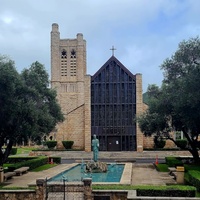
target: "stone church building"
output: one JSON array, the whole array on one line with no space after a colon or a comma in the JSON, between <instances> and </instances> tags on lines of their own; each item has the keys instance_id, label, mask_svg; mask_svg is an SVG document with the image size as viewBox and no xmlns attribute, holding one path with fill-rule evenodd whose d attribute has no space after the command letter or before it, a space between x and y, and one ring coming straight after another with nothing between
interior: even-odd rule
<instances>
[{"instance_id":1,"label":"stone church building","mask_svg":"<svg viewBox=\"0 0 200 200\"><path fill-rule=\"evenodd\" d=\"M142 97L142 74L133 74L113 55L108 59L102 67L93 75L86 74L87 69L86 62L86 43L81 32L77 34L76 38L72 39L61 39L58 24L52 24L51 39L51 86L57 90L57 97L65 117L64 122L58 124L54 133L54 137L58 142L58 148L63 148L62 143L63 140L70 140L74 141L73 149L81 149L85 151L91 151L91 143L92 137L95 133L99 140L101 151L142 151L146 144L146 140L140 130L134 119L136 115L138 115L143 112L145 108Z\"/></svg>"}]
</instances>

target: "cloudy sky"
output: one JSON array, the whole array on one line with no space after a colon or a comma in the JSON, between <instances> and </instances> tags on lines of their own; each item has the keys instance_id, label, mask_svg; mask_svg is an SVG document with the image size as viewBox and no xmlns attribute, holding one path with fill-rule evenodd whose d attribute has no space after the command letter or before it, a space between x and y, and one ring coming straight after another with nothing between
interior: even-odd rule
<instances>
[{"instance_id":1,"label":"cloudy sky","mask_svg":"<svg viewBox=\"0 0 200 200\"><path fill-rule=\"evenodd\" d=\"M50 75L50 35L52 23L58 23L61 38L76 38L76 33L83 33L84 38L87 42L87 73L92 75L109 59L112 54L110 48L114 45L116 49L115 54L116 58L126 66L133 74L142 73L143 79L143 91L145 92L149 84L156 84L160 86L163 78L162 72L159 67L166 58L170 57L177 49L180 42L199 35L200 31L200 0L61 0L44 0L40 1L28 0L0 0L0 54L7 55L15 61L16 67L19 72L23 69L29 67L33 62L38 61L44 64Z\"/></svg>"}]
</instances>

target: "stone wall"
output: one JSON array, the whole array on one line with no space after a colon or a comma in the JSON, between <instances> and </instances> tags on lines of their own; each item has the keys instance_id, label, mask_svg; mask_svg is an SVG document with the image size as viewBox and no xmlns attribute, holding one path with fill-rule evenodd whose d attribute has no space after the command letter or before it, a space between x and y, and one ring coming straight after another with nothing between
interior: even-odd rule
<instances>
[{"instance_id":1,"label":"stone wall","mask_svg":"<svg viewBox=\"0 0 200 200\"><path fill-rule=\"evenodd\" d=\"M140 113L141 115L144 109L143 106L144 106L143 104L142 89L142 75L140 74L136 74L136 117L140 115ZM143 146L143 134L140 129L138 123L136 125L136 136L137 146L137 150L138 152L142 152L144 147Z\"/></svg>"},{"instance_id":2,"label":"stone wall","mask_svg":"<svg viewBox=\"0 0 200 200\"><path fill-rule=\"evenodd\" d=\"M0 190L0 199L3 200L41 200L38 198L36 198L36 192L31 190Z\"/></svg>"}]
</instances>

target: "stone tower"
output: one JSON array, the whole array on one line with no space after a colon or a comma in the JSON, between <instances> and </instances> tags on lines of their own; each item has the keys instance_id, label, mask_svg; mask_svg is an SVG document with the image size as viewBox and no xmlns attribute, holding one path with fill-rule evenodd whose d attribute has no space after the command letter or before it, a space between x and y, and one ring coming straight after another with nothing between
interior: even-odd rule
<instances>
[{"instance_id":1,"label":"stone tower","mask_svg":"<svg viewBox=\"0 0 200 200\"><path fill-rule=\"evenodd\" d=\"M65 117L65 121L57 125L55 132L55 138L58 142L58 148L63 148L62 143L63 140L70 140L74 141L73 148L82 149L86 151L91 151L91 115L90 90L91 86L90 81L90 76L86 74L86 42L83 38L83 34L78 33L76 39L60 39L60 34L58 24L52 24L51 39L51 87L56 89L57 93L57 97L60 104Z\"/></svg>"}]
</instances>

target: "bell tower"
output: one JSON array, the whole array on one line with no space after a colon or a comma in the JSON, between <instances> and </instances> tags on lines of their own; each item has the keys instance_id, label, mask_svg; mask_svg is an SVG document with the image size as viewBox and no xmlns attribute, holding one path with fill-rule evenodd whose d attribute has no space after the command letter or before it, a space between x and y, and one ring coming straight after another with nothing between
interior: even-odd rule
<instances>
[{"instance_id":1,"label":"bell tower","mask_svg":"<svg viewBox=\"0 0 200 200\"><path fill-rule=\"evenodd\" d=\"M60 35L59 28L58 24L54 23L52 24L51 39L51 87L56 89L57 93L57 98L60 104L65 117L64 122L57 125L56 131L55 135L58 142L58 148L63 148L62 143L63 140L69 140L74 141L73 148L82 149L86 151L91 151L91 124L90 120L91 114L90 91L90 76L86 74L86 42L83 38L83 34L78 33L75 39L60 39Z\"/></svg>"}]
</instances>

